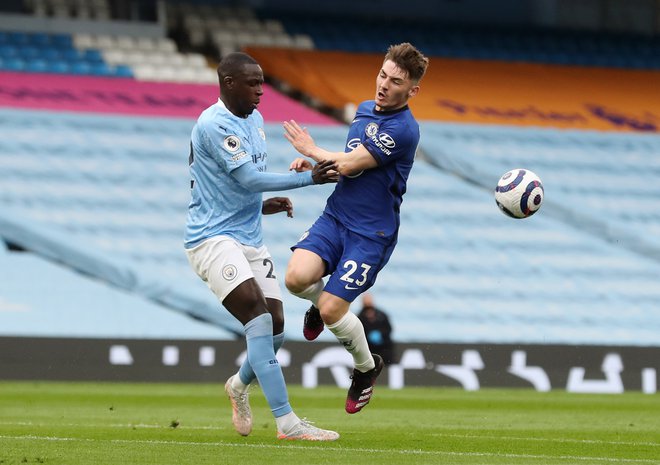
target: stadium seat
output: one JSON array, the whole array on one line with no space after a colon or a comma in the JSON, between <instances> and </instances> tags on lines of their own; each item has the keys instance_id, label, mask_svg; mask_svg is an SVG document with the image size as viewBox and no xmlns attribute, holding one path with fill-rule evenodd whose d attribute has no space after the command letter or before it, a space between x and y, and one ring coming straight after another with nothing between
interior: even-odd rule
<instances>
[{"instance_id":1,"label":"stadium seat","mask_svg":"<svg viewBox=\"0 0 660 465\"><path fill-rule=\"evenodd\" d=\"M397 340L451 342L606 344L641 345L654 343L660 318L654 310L660 298L660 264L652 252L660 247L660 200L652 155L660 150L658 137L424 123L422 145L425 159L416 161L402 207L402 224L397 249L372 290L392 318ZM191 271L180 243L188 198L187 150L192 120L82 115L0 109L0 170L3 174L3 188L0 194L0 220L12 210L31 229L28 245L139 295L219 324L229 331L236 329L205 286ZM332 185L276 193L293 199L295 218L275 215L264 218L264 233L279 274L283 274L292 246L321 212ZM546 185L546 202L539 213L527 220L513 220L498 212L491 190L499 175L512 166L534 166ZM294 155L278 124L268 124L269 170L283 173ZM299 339L305 302L283 292L289 338ZM345 142L345 127L311 126L310 131L319 145L340 151Z\"/></svg>"},{"instance_id":2,"label":"stadium seat","mask_svg":"<svg viewBox=\"0 0 660 465\"><path fill-rule=\"evenodd\" d=\"M18 58L3 58L0 62L2 64L2 68L9 71L24 71L26 68L26 62Z\"/></svg>"},{"instance_id":3,"label":"stadium seat","mask_svg":"<svg viewBox=\"0 0 660 465\"><path fill-rule=\"evenodd\" d=\"M190 338L195 339L232 339L233 335L224 331L220 328L209 326L174 312L165 311L157 305L136 295L131 295L96 280L88 278L29 253L13 253L5 250L4 243L0 240L0 254L4 264L0 272L0 302L4 310L0 335L4 337L26 336L31 337L56 337L168 339ZM39 280L32 279L36 275L41 276Z\"/></svg>"},{"instance_id":4,"label":"stadium seat","mask_svg":"<svg viewBox=\"0 0 660 465\"><path fill-rule=\"evenodd\" d=\"M428 55L433 56L474 59L538 62L585 66L630 67L637 69L658 69L650 51L658 47L659 37L557 30L540 30L442 24L432 21L420 21L402 22L399 18L388 20L381 19L370 21L360 17L360 34L356 37L349 36L351 29L346 27L346 18L327 15L314 15L277 12L269 9L258 13L262 22L280 22L288 35L307 34L317 49L372 53L381 53L386 44L407 41L414 43ZM626 61L627 56L636 58L632 64Z\"/></svg>"}]
</instances>

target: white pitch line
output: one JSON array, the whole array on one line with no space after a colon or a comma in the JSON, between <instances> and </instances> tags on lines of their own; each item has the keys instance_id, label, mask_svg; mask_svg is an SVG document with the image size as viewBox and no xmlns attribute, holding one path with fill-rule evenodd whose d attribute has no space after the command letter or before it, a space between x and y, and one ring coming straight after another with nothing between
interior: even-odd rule
<instances>
[{"instance_id":1,"label":"white pitch line","mask_svg":"<svg viewBox=\"0 0 660 465\"><path fill-rule=\"evenodd\" d=\"M314 451L371 453L409 455L476 457L491 457L525 459L565 460L578 461L592 461L622 463L637 463L660 464L658 461L647 459L635 459L604 457L575 456L561 455L557 456L536 454L524 454L472 452L433 451L401 449L346 448L329 446L315 448ZM309 450L309 447L292 445L283 442L277 445L260 443L254 444L219 442L178 441L144 440L102 439L80 438L30 435L20 436L14 436L0 435L0 440L12 440L78 442L130 444L184 446L193 446L234 447L262 449L280 449Z\"/></svg>"},{"instance_id":2,"label":"white pitch line","mask_svg":"<svg viewBox=\"0 0 660 465\"><path fill-rule=\"evenodd\" d=\"M111 424L88 424L66 423L58 423L57 426L62 427L91 428L106 428L129 429L133 428L156 429L166 429L172 426L165 424L144 424L140 423L130 424L119 424L115 423ZM52 426L51 424L28 422L6 422L0 421L0 426L19 426L42 427L48 427ZM230 429L230 427L208 426L189 426L179 425L176 429L207 430L216 430L220 431Z\"/></svg>"},{"instance_id":3,"label":"white pitch line","mask_svg":"<svg viewBox=\"0 0 660 465\"><path fill-rule=\"evenodd\" d=\"M435 433L430 433L429 436L453 438L476 439L510 440L515 441L528 441L547 442L566 443L589 444L614 445L660 447L660 442L648 442L626 441L612 441L588 439L560 438L549 438L527 437L505 436L476 435L464 434Z\"/></svg>"},{"instance_id":4,"label":"white pitch line","mask_svg":"<svg viewBox=\"0 0 660 465\"><path fill-rule=\"evenodd\" d=\"M660 442L617 441L611 441L592 439L558 438L521 437L513 436L472 435L468 434L434 433L428 433L428 436L453 438L476 439L483 439L540 442L548 442L572 444L596 444L618 446L631 446L660 447ZM89 428L106 428L129 429L133 428L156 429L164 429L171 428L171 425L161 424L143 424L139 423L133 424L89 424L67 423L58 423L58 426L64 427ZM225 431L231 429L230 427L212 426L196 426L181 424L176 429L195 430ZM52 426L49 424L30 422L8 422L0 421L0 425L7 426L24 426L41 427Z\"/></svg>"}]
</instances>

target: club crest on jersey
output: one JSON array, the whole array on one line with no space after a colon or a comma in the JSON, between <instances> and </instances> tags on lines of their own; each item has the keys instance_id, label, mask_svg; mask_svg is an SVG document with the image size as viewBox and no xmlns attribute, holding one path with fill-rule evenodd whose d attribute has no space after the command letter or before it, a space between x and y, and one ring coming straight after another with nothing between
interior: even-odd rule
<instances>
[{"instance_id":1,"label":"club crest on jersey","mask_svg":"<svg viewBox=\"0 0 660 465\"><path fill-rule=\"evenodd\" d=\"M238 151L241 145L240 140L237 136L233 135L229 135L231 136L228 136L224 139L223 144L226 150L230 152L234 152Z\"/></svg>"},{"instance_id":2,"label":"club crest on jersey","mask_svg":"<svg viewBox=\"0 0 660 465\"><path fill-rule=\"evenodd\" d=\"M379 127L377 123L373 122L371 122L366 126L365 131L366 135L371 138L372 137L378 132Z\"/></svg>"},{"instance_id":3,"label":"club crest on jersey","mask_svg":"<svg viewBox=\"0 0 660 465\"><path fill-rule=\"evenodd\" d=\"M260 127L258 130L260 137L264 140L266 140L266 135L264 129Z\"/></svg>"},{"instance_id":4,"label":"club crest on jersey","mask_svg":"<svg viewBox=\"0 0 660 465\"><path fill-rule=\"evenodd\" d=\"M222 275L225 280L230 281L231 281L236 277L237 273L237 268L233 265L229 264L231 265L226 265L222 270Z\"/></svg>"}]
</instances>

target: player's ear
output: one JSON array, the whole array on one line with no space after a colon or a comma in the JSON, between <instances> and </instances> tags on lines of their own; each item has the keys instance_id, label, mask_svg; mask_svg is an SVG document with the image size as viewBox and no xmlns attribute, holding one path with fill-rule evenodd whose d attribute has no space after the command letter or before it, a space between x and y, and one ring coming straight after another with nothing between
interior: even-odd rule
<instances>
[{"instance_id":1,"label":"player's ear","mask_svg":"<svg viewBox=\"0 0 660 465\"><path fill-rule=\"evenodd\" d=\"M224 87L231 88L233 85L233 79L231 75L228 75L223 78L223 84L226 86Z\"/></svg>"},{"instance_id":2,"label":"player's ear","mask_svg":"<svg viewBox=\"0 0 660 465\"><path fill-rule=\"evenodd\" d=\"M418 92L420 87L417 85L415 86L413 86L408 92L408 98L411 98L417 95Z\"/></svg>"}]
</instances>

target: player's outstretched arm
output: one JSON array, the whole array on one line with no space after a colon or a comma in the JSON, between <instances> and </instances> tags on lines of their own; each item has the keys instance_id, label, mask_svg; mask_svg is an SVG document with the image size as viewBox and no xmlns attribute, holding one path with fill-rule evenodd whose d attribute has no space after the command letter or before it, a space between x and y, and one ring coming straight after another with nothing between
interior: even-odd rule
<instances>
[{"instance_id":1,"label":"player's outstretched arm","mask_svg":"<svg viewBox=\"0 0 660 465\"><path fill-rule=\"evenodd\" d=\"M233 170L231 174L238 182L242 186L251 192L279 191L297 188L315 184L320 184L328 182L333 182L333 178L336 178L336 168L333 162L316 164L311 171L282 173L261 172L253 164L248 162Z\"/></svg>"},{"instance_id":2,"label":"player's outstretched arm","mask_svg":"<svg viewBox=\"0 0 660 465\"><path fill-rule=\"evenodd\" d=\"M336 162L339 173L343 175L350 175L366 169L374 168L378 165L377 161L365 147L361 144L350 152L331 152L317 146L306 128L300 127L293 119L283 123L285 131L285 137L294 147L300 153L316 161L327 160L331 160Z\"/></svg>"}]
</instances>

